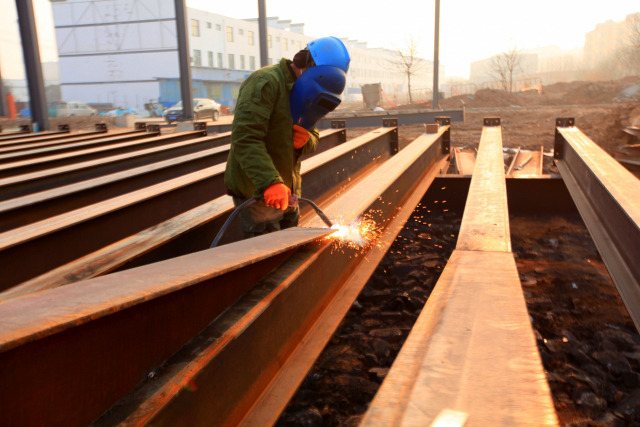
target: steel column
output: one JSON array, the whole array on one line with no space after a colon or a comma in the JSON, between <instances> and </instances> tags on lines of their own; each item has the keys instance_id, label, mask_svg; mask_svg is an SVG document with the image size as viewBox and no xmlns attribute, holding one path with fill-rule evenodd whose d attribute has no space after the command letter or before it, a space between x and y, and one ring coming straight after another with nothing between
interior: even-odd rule
<instances>
[{"instance_id":1,"label":"steel column","mask_svg":"<svg viewBox=\"0 0 640 427\"><path fill-rule=\"evenodd\" d=\"M435 14L434 37L434 50L433 73L433 102L432 109L438 109L439 105L439 37L440 13L440 0L435 0Z\"/></svg>"},{"instance_id":2,"label":"steel column","mask_svg":"<svg viewBox=\"0 0 640 427\"><path fill-rule=\"evenodd\" d=\"M260 54L260 63L262 67L269 65L268 62L268 55L267 32L266 11L266 7L265 0L258 0L258 16L259 32Z\"/></svg>"},{"instance_id":3,"label":"steel column","mask_svg":"<svg viewBox=\"0 0 640 427\"><path fill-rule=\"evenodd\" d=\"M16 0L16 6L17 10L26 71L29 88L30 105L32 121L38 126L38 131L50 129L44 84L37 33L32 0Z\"/></svg>"},{"instance_id":4,"label":"steel column","mask_svg":"<svg viewBox=\"0 0 640 427\"><path fill-rule=\"evenodd\" d=\"M185 0L174 0L176 16L176 24L179 62L181 95L183 111L183 121L193 120L193 96L192 92L191 59L191 53L189 47L189 41L188 32L190 28L187 22L188 18L186 10Z\"/></svg>"}]
</instances>

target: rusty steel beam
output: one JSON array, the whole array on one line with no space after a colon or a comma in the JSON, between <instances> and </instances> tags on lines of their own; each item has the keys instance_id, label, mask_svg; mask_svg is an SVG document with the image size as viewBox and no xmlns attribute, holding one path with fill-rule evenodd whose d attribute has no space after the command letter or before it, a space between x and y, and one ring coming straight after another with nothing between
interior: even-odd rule
<instances>
[{"instance_id":1,"label":"rusty steel beam","mask_svg":"<svg viewBox=\"0 0 640 427\"><path fill-rule=\"evenodd\" d=\"M0 179L0 200L6 200L71 184L80 181L91 179L124 170L134 168L227 144L231 134L226 134L194 138L179 134L177 138L171 143L127 153L108 156L93 160L81 161L67 165L55 167Z\"/></svg>"},{"instance_id":2,"label":"rusty steel beam","mask_svg":"<svg viewBox=\"0 0 640 427\"><path fill-rule=\"evenodd\" d=\"M0 142L27 137L31 134L31 130L29 125L21 126L19 130L11 132L4 132L0 133ZM59 133L55 131L46 131L41 134L46 134Z\"/></svg>"},{"instance_id":3,"label":"rusty steel beam","mask_svg":"<svg viewBox=\"0 0 640 427\"><path fill-rule=\"evenodd\" d=\"M371 404L363 421L363 426L414 425L440 425L441 419L448 415L451 425L485 426L542 425L559 425L530 322L513 255L511 251L500 121L493 118L485 122L456 247L419 317Z\"/></svg>"},{"instance_id":4,"label":"rusty steel beam","mask_svg":"<svg viewBox=\"0 0 640 427\"><path fill-rule=\"evenodd\" d=\"M0 232L23 226L115 197L150 186L215 165L226 162L229 150L227 145L161 161L95 178L23 196L0 202ZM220 168L220 180L213 187L217 193L223 194L224 190L222 179L223 170Z\"/></svg>"},{"instance_id":5,"label":"rusty steel beam","mask_svg":"<svg viewBox=\"0 0 640 427\"><path fill-rule=\"evenodd\" d=\"M42 141L42 142L70 137L70 130L69 126L65 124L66 125L58 125L58 131L50 131L35 133L30 133L29 127L22 131L4 137L0 137L0 147L7 147L29 143Z\"/></svg>"},{"instance_id":6,"label":"rusty steel beam","mask_svg":"<svg viewBox=\"0 0 640 427\"><path fill-rule=\"evenodd\" d=\"M127 424L172 424L180 417L184 417L181 422L191 425L205 425L213 419L222 424L272 425L326 343L402 226L391 219L395 217L401 222L409 216L432 181L447 160L440 147L439 135L424 135L322 208L331 218L341 216L347 221L363 214L372 215L385 235L378 243L361 251L347 249L337 250L327 243L301 249L255 287L235 305L207 328L168 363L156 383L147 381L134 393L123 400L95 425L107 425L120 422ZM187 394L183 387L186 383L198 389L198 393ZM314 226L314 217L304 224Z\"/></svg>"},{"instance_id":7,"label":"rusty steel beam","mask_svg":"<svg viewBox=\"0 0 640 427\"><path fill-rule=\"evenodd\" d=\"M54 154L38 158L18 161L10 163L0 164L0 177L6 177L33 172L60 166L68 165L83 161L99 159L119 154L130 153L148 148L161 146L202 136L206 136L206 131L192 131L183 133L160 136L153 136L126 142L120 142L95 148L89 148L68 153Z\"/></svg>"},{"instance_id":8,"label":"rusty steel beam","mask_svg":"<svg viewBox=\"0 0 640 427\"><path fill-rule=\"evenodd\" d=\"M136 190L210 166L223 163L227 160L230 147L228 144L219 147L165 160L91 179L23 196L0 202L0 232L26 225L59 214ZM340 130L324 131L320 134L319 146L323 152L343 142L344 129ZM223 169L217 175L218 179L213 187L216 195L224 195Z\"/></svg>"},{"instance_id":9,"label":"rusty steel beam","mask_svg":"<svg viewBox=\"0 0 640 427\"><path fill-rule=\"evenodd\" d=\"M0 165L30 160L34 161L39 158L89 149L113 145L121 143L140 139L158 136L159 132L134 131L123 134L106 134L106 132L98 132L98 137L91 135L88 139L72 137L58 140L58 144L28 149L14 150L7 152L0 153Z\"/></svg>"},{"instance_id":10,"label":"rusty steel beam","mask_svg":"<svg viewBox=\"0 0 640 427\"><path fill-rule=\"evenodd\" d=\"M10 370L0 371L3 386L0 397L11 409L0 413L2 424L40 425L44 420L52 424L86 424L101 414L121 396L136 385L266 274L289 257L293 249L327 234L327 229L293 229L186 256L27 296L0 304L0 316L10 327L0 330L0 366L11 366ZM431 144L424 140L408 148L380 167L380 171L374 178L364 178L341 198L346 204L342 207L355 215L354 209L369 204L372 214L382 223L391 216L414 189L419 193L426 186L421 176L433 178L446 159L434 135ZM308 243L302 250L318 247L323 258L308 274L312 276L329 271L335 277L345 276L334 267L333 260L349 264L358 257L341 256L326 244ZM317 304L320 308L332 292L319 299L325 289L308 288L306 279L295 283L296 292L305 295L304 305ZM278 341L291 335L291 331L306 322L283 322L291 327L278 336ZM295 310L297 315L311 314L302 305ZM337 203L326 212L342 211ZM289 317L287 310L276 309L276 313ZM287 303L287 296L278 298L278 305ZM377 189L377 195L362 189L372 187ZM50 372L47 378L35 381L44 372ZM100 383L100 393L90 393ZM362 262L371 271L372 263ZM275 356L272 345L268 357ZM74 410L65 410L66 405L73 405ZM264 325L267 315L258 322ZM76 409L79 399L84 404ZM241 342L250 337L242 335ZM406 206L410 213L414 206ZM273 313L273 305L266 311ZM220 396L220 388L213 395ZM341 304L348 309L349 302ZM139 345L144 336L144 346Z\"/></svg>"},{"instance_id":11,"label":"rusty steel beam","mask_svg":"<svg viewBox=\"0 0 640 427\"><path fill-rule=\"evenodd\" d=\"M0 233L0 256L7 265L0 279L0 289L4 290L77 259L126 237L146 229L215 198L214 175L224 168L224 164L210 167L97 203L74 211L68 212L31 224ZM40 260L36 265L29 261L35 257Z\"/></svg>"},{"instance_id":12,"label":"rusty steel beam","mask_svg":"<svg viewBox=\"0 0 640 427\"><path fill-rule=\"evenodd\" d=\"M4 409L0 412L0 424L28 426L46 425L87 425L143 380L266 274L289 257L295 248L313 241L327 234L326 229L296 229L194 254L80 283L31 295L0 304L0 316L3 326L0 330L0 397Z\"/></svg>"},{"instance_id":13,"label":"rusty steel beam","mask_svg":"<svg viewBox=\"0 0 640 427\"><path fill-rule=\"evenodd\" d=\"M559 170L608 270L637 329L640 330L640 264L638 260L640 247L640 181L576 127L574 118L558 118L556 122L556 137L554 151L554 158Z\"/></svg>"},{"instance_id":14,"label":"rusty steel beam","mask_svg":"<svg viewBox=\"0 0 640 427\"><path fill-rule=\"evenodd\" d=\"M332 121L345 121L345 128L362 127L372 127L377 126L381 119L392 118L398 120L398 125L405 125L431 123L436 121L437 117L445 116L449 117L450 122L464 121L464 110L420 110L401 112L396 110L387 112L372 112L360 113L343 111L331 113L325 118L320 120L317 124L317 129L326 129L331 128Z\"/></svg>"},{"instance_id":15,"label":"rusty steel beam","mask_svg":"<svg viewBox=\"0 0 640 427\"><path fill-rule=\"evenodd\" d=\"M48 140L43 142L35 142L15 144L0 147L0 154L4 155L10 153L34 149L37 149L78 142L88 141L98 139L103 139L107 135L107 129L90 132L82 133L68 134L64 137L56 138L52 140ZM109 137L121 137L125 136L145 134L145 129L132 130L108 133Z\"/></svg>"},{"instance_id":16,"label":"rusty steel beam","mask_svg":"<svg viewBox=\"0 0 640 427\"><path fill-rule=\"evenodd\" d=\"M228 196L222 204L215 198L225 193L223 179L224 165L217 165L173 180L174 186L170 194L160 183L147 190L143 189L26 226L13 229L0 234L0 254L18 254L30 246L48 252L69 235L91 229L91 223L103 224L104 231L86 237L67 251L73 255L57 253L44 263L47 267L38 271L35 275L17 265L0 282L1 289L14 288L0 294L0 300L102 274L127 264L151 262L206 248L233 208ZM369 167L390 156L397 128L381 128L304 161L301 171L306 182L317 184L305 190L304 195L318 201L349 179L355 179ZM160 212L172 210L174 214L156 222L153 218L158 218L158 210L165 202L172 208L162 208ZM183 237L172 247L162 247L178 237ZM201 205L192 204L190 200L200 200L205 197ZM21 217L18 213L13 219L19 222ZM351 176L343 173L347 166ZM129 212L129 219L122 210ZM146 224L143 228L134 224ZM154 211L147 214L146 208ZM228 236L235 237L231 231Z\"/></svg>"}]
</instances>

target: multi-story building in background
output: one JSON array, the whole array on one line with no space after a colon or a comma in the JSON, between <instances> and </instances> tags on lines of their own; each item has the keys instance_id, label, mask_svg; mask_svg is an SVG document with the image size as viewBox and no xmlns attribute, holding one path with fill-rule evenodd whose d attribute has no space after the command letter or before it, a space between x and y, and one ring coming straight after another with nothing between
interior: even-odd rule
<instances>
[{"instance_id":1,"label":"multi-story building in background","mask_svg":"<svg viewBox=\"0 0 640 427\"><path fill-rule=\"evenodd\" d=\"M60 66L61 92L64 100L79 100L94 104L110 104L116 107L137 108L152 100L158 100L166 106L181 99L180 90L174 4L173 0L63 0L52 2ZM241 20L197 9L187 8L193 96L212 98L224 105L233 107L241 84L251 72L260 67L258 24L257 19ZM391 70L389 63L398 53L384 49L369 49L365 43L343 39L351 55L351 61L344 98L349 101L361 99L361 85L379 82L387 97L398 103L407 102L407 81L405 73ZM291 58L315 38L304 34L304 24L272 17L267 20L268 64L274 64L282 57ZM412 76L412 87L417 91L431 86L432 70L431 61L427 61L422 73ZM420 100L421 96L412 91L415 99Z\"/></svg>"}]
</instances>

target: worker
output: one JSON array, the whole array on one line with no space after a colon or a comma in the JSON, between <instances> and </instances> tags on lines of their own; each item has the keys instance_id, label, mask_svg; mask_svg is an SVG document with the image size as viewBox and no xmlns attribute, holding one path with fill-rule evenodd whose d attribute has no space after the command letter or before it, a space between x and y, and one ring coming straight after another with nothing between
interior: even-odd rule
<instances>
[{"instance_id":1,"label":"worker","mask_svg":"<svg viewBox=\"0 0 640 427\"><path fill-rule=\"evenodd\" d=\"M237 207L251 197L259 200L238 213L244 237L251 237L298 225L299 211L297 204L290 206L288 197L292 194L301 197L301 156L315 151L319 138L315 123L340 103L340 95L344 88L350 58L347 49L341 41L334 37L325 37L313 41L290 60L283 58L276 64L264 67L254 72L241 84L233 119L230 150L225 172L225 184Z\"/></svg>"}]
</instances>

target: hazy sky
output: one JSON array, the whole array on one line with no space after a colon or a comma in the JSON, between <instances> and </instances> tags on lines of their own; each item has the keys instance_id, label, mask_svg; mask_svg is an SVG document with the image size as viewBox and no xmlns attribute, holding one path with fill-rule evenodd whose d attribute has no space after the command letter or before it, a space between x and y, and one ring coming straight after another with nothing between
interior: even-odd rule
<instances>
[{"instance_id":1,"label":"hazy sky","mask_svg":"<svg viewBox=\"0 0 640 427\"><path fill-rule=\"evenodd\" d=\"M556 45L564 49L583 47L585 33L594 29L596 24L608 20L621 21L630 13L640 12L640 0L610 0L604 3L591 0L540 0L528 2L512 0L441 0L440 23L440 62L445 65L447 77L453 75L468 77L470 62L486 58L514 47L522 49ZM369 47L384 47L392 49L404 46L409 36L417 40L425 58L433 59L434 12L436 0L367 0L328 0L316 1L266 0L267 15L305 24L305 34L315 37L331 35L367 42ZM3 76L11 78L15 55L21 55L20 49L10 42L17 33L14 0L0 0L4 6L0 19L0 58ZM187 5L239 19L257 17L257 0L187 0ZM43 61L55 59L54 44L49 0L34 0L40 31Z\"/></svg>"},{"instance_id":2,"label":"hazy sky","mask_svg":"<svg viewBox=\"0 0 640 427\"><path fill-rule=\"evenodd\" d=\"M606 2L591 0L539 0L535 1L507 0L440 0L440 62L446 66L446 74L468 77L470 62L486 58L514 47L522 49L556 45L564 49L583 47L585 34L594 29L596 24L607 20L622 21L629 13L640 12L640 0L610 0ZM332 35L368 42L368 47L384 47L392 49L404 46L409 35L417 40L425 58L433 59L435 0L373 0L363 1L335 0L311 1L266 0L267 15L305 23L305 33L310 36ZM207 0L187 0L187 5L236 18L257 17L257 0L236 0L223 2Z\"/></svg>"}]
</instances>

